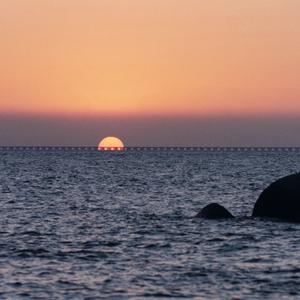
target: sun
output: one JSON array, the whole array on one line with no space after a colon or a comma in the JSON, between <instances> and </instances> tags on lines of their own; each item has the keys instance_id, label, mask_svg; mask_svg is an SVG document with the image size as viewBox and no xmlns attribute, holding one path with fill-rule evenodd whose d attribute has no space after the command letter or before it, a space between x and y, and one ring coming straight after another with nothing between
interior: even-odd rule
<instances>
[{"instance_id":1,"label":"sun","mask_svg":"<svg viewBox=\"0 0 300 300\"><path fill-rule=\"evenodd\" d=\"M103 151L121 151L125 149L124 143L119 139L119 138L110 136L108 137L104 137L106 138L102 139L98 146L98 150Z\"/></svg>"}]
</instances>

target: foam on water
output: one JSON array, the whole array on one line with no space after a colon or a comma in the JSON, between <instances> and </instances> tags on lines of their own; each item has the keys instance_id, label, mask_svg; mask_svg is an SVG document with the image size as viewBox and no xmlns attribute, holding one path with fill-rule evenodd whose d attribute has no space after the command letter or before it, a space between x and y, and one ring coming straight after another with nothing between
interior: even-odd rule
<instances>
[{"instance_id":1,"label":"foam on water","mask_svg":"<svg viewBox=\"0 0 300 300\"><path fill-rule=\"evenodd\" d=\"M16 151L3 149L0 153L0 262L1 266L0 285L0 298L38 298L64 299L109 297L120 299L153 297L224 299L260 299L264 298L285 299L295 298L300 292L300 249L299 224L255 220L249 217L256 199L265 186L280 177L300 170L300 153L296 151L167 151L129 151L122 153L112 153L71 149L65 151L52 149L36 151L28 149ZM202 207L211 202L219 202L239 218L232 220L211 221L192 218Z\"/></svg>"}]
</instances>

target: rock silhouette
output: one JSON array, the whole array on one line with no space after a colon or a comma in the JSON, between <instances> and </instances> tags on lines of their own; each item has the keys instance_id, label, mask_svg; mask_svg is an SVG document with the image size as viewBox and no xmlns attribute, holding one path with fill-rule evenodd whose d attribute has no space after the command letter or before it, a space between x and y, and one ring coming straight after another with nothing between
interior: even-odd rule
<instances>
[{"instance_id":1,"label":"rock silhouette","mask_svg":"<svg viewBox=\"0 0 300 300\"><path fill-rule=\"evenodd\" d=\"M196 216L197 217L208 219L219 219L230 218L234 218L234 217L227 209L220 205L216 203L211 203L203 208Z\"/></svg>"},{"instance_id":2,"label":"rock silhouette","mask_svg":"<svg viewBox=\"0 0 300 300\"><path fill-rule=\"evenodd\" d=\"M296 222L300 222L300 172L280 179L276 181L266 188L259 197L254 207L252 215L254 217L260 217L275 218L283 220Z\"/></svg>"}]
</instances>

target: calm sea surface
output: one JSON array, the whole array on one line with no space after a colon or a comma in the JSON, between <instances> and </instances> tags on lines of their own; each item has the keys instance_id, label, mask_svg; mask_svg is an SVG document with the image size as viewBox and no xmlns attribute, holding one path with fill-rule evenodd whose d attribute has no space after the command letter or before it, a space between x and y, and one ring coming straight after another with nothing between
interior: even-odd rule
<instances>
[{"instance_id":1,"label":"calm sea surface","mask_svg":"<svg viewBox=\"0 0 300 300\"><path fill-rule=\"evenodd\" d=\"M300 152L294 151L232 151L133 151L121 153L109 153L79 150L17 150L0 150L0 299L97 299L102 298L125 299L189 298L206 299L300 299L300 224L260 221L250 218L253 206L262 189L277 178L300 170ZM217 202L225 206L238 218L224 221L201 220L192 218L202 207L212 202Z\"/></svg>"}]
</instances>

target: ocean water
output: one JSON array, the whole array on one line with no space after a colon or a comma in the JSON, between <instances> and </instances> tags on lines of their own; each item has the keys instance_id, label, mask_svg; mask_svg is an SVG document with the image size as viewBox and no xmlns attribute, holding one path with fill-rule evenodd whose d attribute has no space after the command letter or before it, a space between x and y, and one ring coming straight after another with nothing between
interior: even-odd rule
<instances>
[{"instance_id":1,"label":"ocean water","mask_svg":"<svg viewBox=\"0 0 300 300\"><path fill-rule=\"evenodd\" d=\"M273 180L300 170L300 151L126 151L122 153L101 152L89 150L9 150L1 149L0 157L0 299L158 299L162 298L217 299L300 299L300 224L258 220L250 218L253 206L261 191ZM217 202L228 208L238 218L220 221L196 219L194 217L202 207L212 202Z\"/></svg>"}]
</instances>

